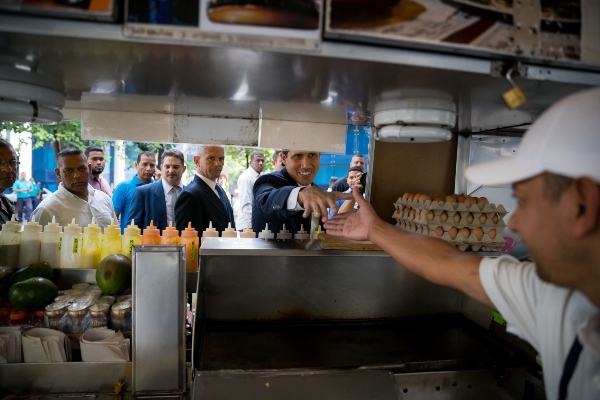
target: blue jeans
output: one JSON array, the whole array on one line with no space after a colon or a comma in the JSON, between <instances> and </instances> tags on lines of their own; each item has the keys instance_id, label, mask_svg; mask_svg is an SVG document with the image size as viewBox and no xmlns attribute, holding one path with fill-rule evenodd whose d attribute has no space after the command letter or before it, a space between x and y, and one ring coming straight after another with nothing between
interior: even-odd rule
<instances>
[{"instance_id":1,"label":"blue jeans","mask_svg":"<svg viewBox=\"0 0 600 400\"><path fill-rule=\"evenodd\" d=\"M17 208L18 210L17 219L20 223L21 222L23 221L23 211L25 215L25 216L24 220L28 222L30 221L30 219L32 211L32 205L31 198L29 197L27 198L17 198Z\"/></svg>"}]
</instances>

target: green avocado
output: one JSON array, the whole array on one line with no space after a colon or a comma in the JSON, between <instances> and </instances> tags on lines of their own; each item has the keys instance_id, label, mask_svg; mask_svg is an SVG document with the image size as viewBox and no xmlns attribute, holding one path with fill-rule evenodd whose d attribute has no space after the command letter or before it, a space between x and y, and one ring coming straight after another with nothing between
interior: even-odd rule
<instances>
[{"instance_id":1,"label":"green avocado","mask_svg":"<svg viewBox=\"0 0 600 400\"><path fill-rule=\"evenodd\" d=\"M100 263L96 271L96 283L103 293L111 295L118 294L122 292L126 289L131 286L132 274L132 261L127 257L120 254L112 254L104 258Z\"/></svg>"},{"instance_id":2,"label":"green avocado","mask_svg":"<svg viewBox=\"0 0 600 400\"><path fill-rule=\"evenodd\" d=\"M33 311L44 307L52 302L58 293L57 287L48 279L40 277L34 277L14 284L9 289L8 295L10 303L16 308L25 311Z\"/></svg>"},{"instance_id":3,"label":"green avocado","mask_svg":"<svg viewBox=\"0 0 600 400\"><path fill-rule=\"evenodd\" d=\"M10 279L11 285L34 277L40 277L52 280L53 270L52 266L48 263L44 261L35 262L21 268L14 272Z\"/></svg>"}]
</instances>

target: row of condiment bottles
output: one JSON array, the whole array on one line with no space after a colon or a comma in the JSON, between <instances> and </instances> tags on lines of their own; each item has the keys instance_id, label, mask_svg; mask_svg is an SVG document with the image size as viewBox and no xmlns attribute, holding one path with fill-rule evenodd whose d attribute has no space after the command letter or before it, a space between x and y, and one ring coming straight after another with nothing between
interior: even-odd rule
<instances>
[{"instance_id":1,"label":"row of condiment bottles","mask_svg":"<svg viewBox=\"0 0 600 400\"><path fill-rule=\"evenodd\" d=\"M44 260L54 267L63 268L96 268L102 259L111 254L122 254L131 258L133 245L146 244L186 244L186 271L198 271L198 257L199 239L197 231L189 225L181 234L171 225L161 232L151 223L144 231L143 236L140 229L135 225L133 219L130 225L126 227L122 236L119 226L114 224L114 220L105 228L103 234L101 228L94 221L83 229L74 220L63 229L54 219L44 227L34 220L22 226L16 221L13 214L12 220L3 225L0 235L0 265L16 268Z\"/></svg>"}]
</instances>

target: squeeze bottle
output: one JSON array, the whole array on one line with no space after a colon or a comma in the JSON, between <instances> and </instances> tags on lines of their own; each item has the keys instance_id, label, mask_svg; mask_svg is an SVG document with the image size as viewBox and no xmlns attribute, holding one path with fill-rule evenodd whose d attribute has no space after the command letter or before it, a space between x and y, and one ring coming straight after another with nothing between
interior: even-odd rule
<instances>
[{"instance_id":1,"label":"squeeze bottle","mask_svg":"<svg viewBox=\"0 0 600 400\"><path fill-rule=\"evenodd\" d=\"M81 231L81 227L75 223L75 218L73 218L71 223L64 228L63 238L61 248L61 257L60 268L79 268L81 259L81 242L82 238Z\"/></svg>"},{"instance_id":2,"label":"squeeze bottle","mask_svg":"<svg viewBox=\"0 0 600 400\"><path fill-rule=\"evenodd\" d=\"M101 260L102 240L101 228L96 224L94 218L92 218L92 223L83 229L83 235L81 257L81 268L92 269L96 269Z\"/></svg>"},{"instance_id":3,"label":"squeeze bottle","mask_svg":"<svg viewBox=\"0 0 600 400\"><path fill-rule=\"evenodd\" d=\"M178 230L172 226L172 222L171 220L168 227L163 230L162 235L162 239L161 243L164 245L169 245L180 244L180 239Z\"/></svg>"},{"instance_id":4,"label":"squeeze bottle","mask_svg":"<svg viewBox=\"0 0 600 400\"><path fill-rule=\"evenodd\" d=\"M191 222L189 222L188 227L184 229L181 233L181 244L186 244L186 272L198 272L199 243L198 232L191 227Z\"/></svg>"},{"instance_id":5,"label":"squeeze bottle","mask_svg":"<svg viewBox=\"0 0 600 400\"><path fill-rule=\"evenodd\" d=\"M141 229L134 224L134 220L132 218L131 224L124 229L124 233L122 237L122 254L132 259L132 249L133 245L141 244L142 242Z\"/></svg>"},{"instance_id":6,"label":"squeeze bottle","mask_svg":"<svg viewBox=\"0 0 600 400\"><path fill-rule=\"evenodd\" d=\"M240 231L240 238L256 238L256 234L250 227L246 227L241 233Z\"/></svg>"},{"instance_id":7,"label":"squeeze bottle","mask_svg":"<svg viewBox=\"0 0 600 400\"><path fill-rule=\"evenodd\" d=\"M107 256L113 254L121 254L122 246L122 239L119 226L114 224L114 217L111 221L111 225L106 226L104 229L101 256L101 260Z\"/></svg>"},{"instance_id":8,"label":"squeeze bottle","mask_svg":"<svg viewBox=\"0 0 600 400\"><path fill-rule=\"evenodd\" d=\"M292 235L286 228L285 224L283 224L283 226L280 232L277 233L277 239L280 240L288 240L292 239Z\"/></svg>"},{"instance_id":9,"label":"squeeze bottle","mask_svg":"<svg viewBox=\"0 0 600 400\"><path fill-rule=\"evenodd\" d=\"M231 226L231 222L229 222L228 227L222 232L221 237L237 238L238 237L237 233Z\"/></svg>"},{"instance_id":10,"label":"squeeze bottle","mask_svg":"<svg viewBox=\"0 0 600 400\"><path fill-rule=\"evenodd\" d=\"M294 235L294 239L301 240L306 240L310 239L310 234L305 231L302 223L301 226L300 231L299 231Z\"/></svg>"},{"instance_id":11,"label":"squeeze bottle","mask_svg":"<svg viewBox=\"0 0 600 400\"><path fill-rule=\"evenodd\" d=\"M59 224L55 222L55 217L53 216L52 222L48 223L43 229L41 236L41 240L40 261L48 262L53 268L60 268L60 256L62 236L62 228Z\"/></svg>"},{"instance_id":12,"label":"squeeze bottle","mask_svg":"<svg viewBox=\"0 0 600 400\"><path fill-rule=\"evenodd\" d=\"M15 214L13 214L11 220L4 224L2 228L0 256L0 265L15 268L20 268L19 258L21 239L21 226L16 220Z\"/></svg>"},{"instance_id":13,"label":"squeeze bottle","mask_svg":"<svg viewBox=\"0 0 600 400\"><path fill-rule=\"evenodd\" d=\"M153 221L150 221L150 225L146 227L143 231L142 238L142 244L152 245L161 244L161 238L159 229L155 227Z\"/></svg>"},{"instance_id":14,"label":"squeeze bottle","mask_svg":"<svg viewBox=\"0 0 600 400\"><path fill-rule=\"evenodd\" d=\"M19 256L19 265L25 266L40 261L41 239L43 227L39 223L35 221L35 217L32 217L30 222L25 224L23 227L23 231L21 234L21 242Z\"/></svg>"},{"instance_id":15,"label":"squeeze bottle","mask_svg":"<svg viewBox=\"0 0 600 400\"><path fill-rule=\"evenodd\" d=\"M268 227L268 222L266 225L265 223L265 228L258 234L258 238L267 239L274 239L275 235L270 231Z\"/></svg>"},{"instance_id":16,"label":"squeeze bottle","mask_svg":"<svg viewBox=\"0 0 600 400\"><path fill-rule=\"evenodd\" d=\"M219 235L218 231L214 228L212 226L212 221L209 222L209 227L202 233L201 244L202 244L205 238L210 237L218 237Z\"/></svg>"}]
</instances>

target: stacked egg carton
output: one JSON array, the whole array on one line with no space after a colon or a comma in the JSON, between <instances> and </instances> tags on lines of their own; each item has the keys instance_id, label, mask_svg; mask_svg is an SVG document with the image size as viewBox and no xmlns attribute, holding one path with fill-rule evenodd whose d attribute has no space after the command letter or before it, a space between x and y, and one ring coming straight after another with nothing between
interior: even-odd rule
<instances>
[{"instance_id":1,"label":"stacked egg carton","mask_svg":"<svg viewBox=\"0 0 600 400\"><path fill-rule=\"evenodd\" d=\"M406 193L394 203L395 209L393 217L397 222L396 227L412 232L439 238L452 244L462 251L470 249L474 251L500 251L504 247L505 241L502 236L502 232L506 225L502 218L508 213L504 206L491 204L484 196L480 198L462 195L452 195L448 196Z\"/></svg>"}]
</instances>

